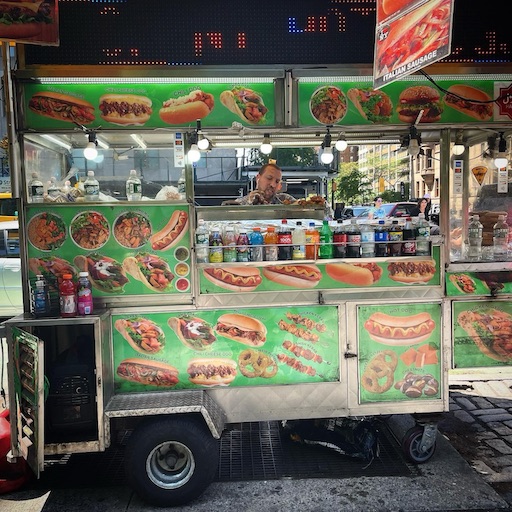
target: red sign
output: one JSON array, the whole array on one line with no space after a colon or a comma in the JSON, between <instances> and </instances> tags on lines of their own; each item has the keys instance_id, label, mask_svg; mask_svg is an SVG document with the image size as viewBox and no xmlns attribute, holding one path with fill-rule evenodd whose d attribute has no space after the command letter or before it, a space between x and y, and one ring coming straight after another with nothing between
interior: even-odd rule
<instances>
[{"instance_id":1,"label":"red sign","mask_svg":"<svg viewBox=\"0 0 512 512\"><path fill-rule=\"evenodd\" d=\"M512 120L512 83L504 88L498 87L498 97L495 103L498 110L498 116L505 116Z\"/></svg>"}]
</instances>

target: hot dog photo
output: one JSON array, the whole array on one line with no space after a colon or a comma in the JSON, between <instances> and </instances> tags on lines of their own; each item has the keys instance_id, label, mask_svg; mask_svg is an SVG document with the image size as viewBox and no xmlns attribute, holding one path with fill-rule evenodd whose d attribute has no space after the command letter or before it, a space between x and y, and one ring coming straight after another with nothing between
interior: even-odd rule
<instances>
[{"instance_id":1,"label":"hot dog photo","mask_svg":"<svg viewBox=\"0 0 512 512\"><path fill-rule=\"evenodd\" d=\"M275 265L263 267L262 271L264 276L271 281L288 286L300 288L311 288L317 286L322 276L320 269L315 265L311 264L301 265L289 265Z\"/></svg>"},{"instance_id":2,"label":"hot dog photo","mask_svg":"<svg viewBox=\"0 0 512 512\"><path fill-rule=\"evenodd\" d=\"M214 96L210 93L205 92L201 90L194 90L188 94L166 100L163 104L159 111L159 115L162 121L168 124L176 125L193 122L199 119L203 119L211 113L215 106Z\"/></svg>"},{"instance_id":3,"label":"hot dog photo","mask_svg":"<svg viewBox=\"0 0 512 512\"><path fill-rule=\"evenodd\" d=\"M444 102L446 106L480 121L486 121L491 119L493 115L493 106L494 102L488 94L480 89L464 84L456 84L449 87L444 97Z\"/></svg>"},{"instance_id":4,"label":"hot dog photo","mask_svg":"<svg viewBox=\"0 0 512 512\"><path fill-rule=\"evenodd\" d=\"M152 106L152 100L146 96L131 94L105 94L100 97L99 104L99 109L101 112L101 118L109 123L124 126L130 125L141 126L145 124L150 118L153 111Z\"/></svg>"},{"instance_id":5,"label":"hot dog photo","mask_svg":"<svg viewBox=\"0 0 512 512\"><path fill-rule=\"evenodd\" d=\"M0 39L18 40L34 38L42 33L44 27L55 23L53 8L54 10L53 2L38 0L34 0L23 2L19 0L3 0L0 4Z\"/></svg>"},{"instance_id":6,"label":"hot dog photo","mask_svg":"<svg viewBox=\"0 0 512 512\"><path fill-rule=\"evenodd\" d=\"M391 280L407 284L425 284L432 280L435 275L436 270L435 261L431 259L423 260L407 260L403 260L391 262L388 266L388 275Z\"/></svg>"},{"instance_id":7,"label":"hot dog photo","mask_svg":"<svg viewBox=\"0 0 512 512\"><path fill-rule=\"evenodd\" d=\"M189 380L194 384L207 387L216 386L228 386L235 378L237 374L237 366L235 361L225 358L197 358L191 360L188 365L187 371L189 375Z\"/></svg>"},{"instance_id":8,"label":"hot dog photo","mask_svg":"<svg viewBox=\"0 0 512 512\"><path fill-rule=\"evenodd\" d=\"M212 266L203 269L203 274L206 279L217 286L231 291L240 292L250 292L256 290L258 286L263 282L258 268L254 267L235 266L223 267Z\"/></svg>"},{"instance_id":9,"label":"hot dog photo","mask_svg":"<svg viewBox=\"0 0 512 512\"><path fill-rule=\"evenodd\" d=\"M28 105L30 110L39 115L56 120L85 125L92 123L95 119L95 108L90 102L75 96L52 91L42 91L32 95Z\"/></svg>"},{"instance_id":10,"label":"hot dog photo","mask_svg":"<svg viewBox=\"0 0 512 512\"><path fill-rule=\"evenodd\" d=\"M184 237L189 225L189 220L188 213L183 210L177 210L172 213L170 218L164 227L150 237L149 241L153 250L166 251L173 247Z\"/></svg>"},{"instance_id":11,"label":"hot dog photo","mask_svg":"<svg viewBox=\"0 0 512 512\"><path fill-rule=\"evenodd\" d=\"M326 272L331 279L347 284L357 286L370 286L379 281L382 275L382 269L377 264L373 263L350 264L346 263L327 263L325 267Z\"/></svg>"},{"instance_id":12,"label":"hot dog photo","mask_svg":"<svg viewBox=\"0 0 512 512\"><path fill-rule=\"evenodd\" d=\"M140 358L130 358L122 361L118 366L116 372L119 377L125 380L138 384L162 388L174 387L179 381L178 377L179 373L176 367L163 362Z\"/></svg>"}]
</instances>

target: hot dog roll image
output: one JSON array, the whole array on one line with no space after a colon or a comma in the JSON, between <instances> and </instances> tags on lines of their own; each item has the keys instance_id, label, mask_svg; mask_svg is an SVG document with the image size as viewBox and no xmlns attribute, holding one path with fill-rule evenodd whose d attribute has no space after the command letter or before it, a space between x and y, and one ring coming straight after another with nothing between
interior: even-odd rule
<instances>
[{"instance_id":1,"label":"hot dog roll image","mask_svg":"<svg viewBox=\"0 0 512 512\"><path fill-rule=\"evenodd\" d=\"M166 225L162 229L155 233L150 238L151 248L154 250L166 251L175 246L184 236L187 230L189 222L188 212L181 210L174 211Z\"/></svg>"},{"instance_id":2,"label":"hot dog roll image","mask_svg":"<svg viewBox=\"0 0 512 512\"><path fill-rule=\"evenodd\" d=\"M192 383L203 386L227 386L234 380L237 374L237 366L234 360L224 358L197 358L189 361L187 371L189 375L189 379Z\"/></svg>"},{"instance_id":3,"label":"hot dog roll image","mask_svg":"<svg viewBox=\"0 0 512 512\"><path fill-rule=\"evenodd\" d=\"M261 284L262 280L259 269L254 267L233 266L229 267L217 267L214 266L203 269L203 276L217 286L233 291L240 292L247 292L254 291Z\"/></svg>"},{"instance_id":4,"label":"hot dog roll image","mask_svg":"<svg viewBox=\"0 0 512 512\"><path fill-rule=\"evenodd\" d=\"M95 120L94 106L87 101L77 97L51 91L41 91L33 95L29 102L29 109L35 113L52 119L74 123L83 124L89 124Z\"/></svg>"},{"instance_id":5,"label":"hot dog roll image","mask_svg":"<svg viewBox=\"0 0 512 512\"><path fill-rule=\"evenodd\" d=\"M276 265L268 266L263 268L263 275L271 281L288 286L303 288L310 288L314 287L320 282L322 275L320 269L315 265L310 264L302 265L288 265Z\"/></svg>"},{"instance_id":6,"label":"hot dog roll image","mask_svg":"<svg viewBox=\"0 0 512 512\"><path fill-rule=\"evenodd\" d=\"M215 330L218 334L243 344L253 347L260 347L266 342L267 329L262 322L255 318L242 314L231 313L222 315L218 318Z\"/></svg>"},{"instance_id":7,"label":"hot dog roll image","mask_svg":"<svg viewBox=\"0 0 512 512\"><path fill-rule=\"evenodd\" d=\"M436 272L435 261L430 259L428 260L404 260L391 262L388 266L388 272L389 278L395 281L410 284L425 284L433 278Z\"/></svg>"},{"instance_id":8,"label":"hot dog roll image","mask_svg":"<svg viewBox=\"0 0 512 512\"><path fill-rule=\"evenodd\" d=\"M265 116L268 111L261 96L253 90L242 86L237 86L231 90L223 91L220 96L220 101L226 108L240 117L244 121L254 125L260 124L264 122Z\"/></svg>"},{"instance_id":9,"label":"hot dog roll image","mask_svg":"<svg viewBox=\"0 0 512 512\"><path fill-rule=\"evenodd\" d=\"M364 326L372 340L390 346L405 346L419 343L429 338L434 330L436 325L430 314L425 312L409 316L392 316L381 312L377 312L370 315Z\"/></svg>"},{"instance_id":10,"label":"hot dog roll image","mask_svg":"<svg viewBox=\"0 0 512 512\"><path fill-rule=\"evenodd\" d=\"M39 0L24 1L16 0L3 0L0 4L0 38L13 40L31 38L41 34L45 26L54 23L52 3Z\"/></svg>"},{"instance_id":11,"label":"hot dog roll image","mask_svg":"<svg viewBox=\"0 0 512 512\"><path fill-rule=\"evenodd\" d=\"M126 380L140 384L158 387L174 387L178 382L178 371L174 366L162 362L138 358L124 359L119 365L116 372L118 376Z\"/></svg>"},{"instance_id":12,"label":"hot dog roll image","mask_svg":"<svg viewBox=\"0 0 512 512\"><path fill-rule=\"evenodd\" d=\"M382 274L382 269L377 264L373 263L350 264L346 263L330 263L325 265L326 273L333 279L337 281L356 286L371 286L379 280Z\"/></svg>"},{"instance_id":13,"label":"hot dog roll image","mask_svg":"<svg viewBox=\"0 0 512 512\"><path fill-rule=\"evenodd\" d=\"M464 84L456 84L449 87L444 98L445 105L475 119L482 121L491 120L493 113L493 103L491 97L486 93L480 89Z\"/></svg>"},{"instance_id":14,"label":"hot dog roll image","mask_svg":"<svg viewBox=\"0 0 512 512\"><path fill-rule=\"evenodd\" d=\"M180 124L192 122L205 117L210 114L214 107L214 96L201 90L195 90L186 95L165 100L159 112L161 120L168 124Z\"/></svg>"},{"instance_id":15,"label":"hot dog roll image","mask_svg":"<svg viewBox=\"0 0 512 512\"><path fill-rule=\"evenodd\" d=\"M102 119L110 123L118 125L143 125L149 120L152 113L152 100L145 96L130 94L106 94L100 97L99 104Z\"/></svg>"}]
</instances>

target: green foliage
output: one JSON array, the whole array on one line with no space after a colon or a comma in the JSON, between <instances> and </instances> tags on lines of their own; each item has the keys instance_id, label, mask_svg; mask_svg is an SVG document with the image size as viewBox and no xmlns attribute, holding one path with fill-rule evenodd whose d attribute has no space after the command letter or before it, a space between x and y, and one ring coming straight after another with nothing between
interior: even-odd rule
<instances>
[{"instance_id":1,"label":"green foliage","mask_svg":"<svg viewBox=\"0 0 512 512\"><path fill-rule=\"evenodd\" d=\"M334 193L335 202L344 202L348 205L357 204L362 204L370 200L371 192L371 185L364 183L365 176L359 171L357 162L340 163L338 175L333 181L335 182L336 189Z\"/></svg>"},{"instance_id":2,"label":"green foliage","mask_svg":"<svg viewBox=\"0 0 512 512\"><path fill-rule=\"evenodd\" d=\"M249 165L262 165L272 159L276 160L277 165L281 167L290 167L294 166L303 168L306 167L318 167L318 158L315 149L310 147L300 148L276 148L274 147L270 155L264 155L257 148L251 149L248 156Z\"/></svg>"}]
</instances>

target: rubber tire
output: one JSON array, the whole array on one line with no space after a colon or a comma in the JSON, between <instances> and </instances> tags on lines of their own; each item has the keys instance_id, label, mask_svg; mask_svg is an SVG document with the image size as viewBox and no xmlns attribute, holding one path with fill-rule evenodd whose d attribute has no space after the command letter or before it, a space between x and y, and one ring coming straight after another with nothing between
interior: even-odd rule
<instances>
[{"instance_id":1,"label":"rubber tire","mask_svg":"<svg viewBox=\"0 0 512 512\"><path fill-rule=\"evenodd\" d=\"M427 462L433 455L437 446L435 442L430 449L423 453L419 451L424 429L419 426L414 426L409 429L404 436L402 442L402 450L407 458L414 463L418 464Z\"/></svg>"},{"instance_id":2,"label":"rubber tire","mask_svg":"<svg viewBox=\"0 0 512 512\"><path fill-rule=\"evenodd\" d=\"M161 507L181 505L187 503L201 495L213 480L218 469L219 457L219 442L212 435L202 420L189 417L173 417L148 419L138 426L131 435L126 446L125 459L125 466L127 481L141 499L150 504ZM163 466L157 456L159 447L167 444L179 451L178 467ZM164 453L177 454L168 450Z\"/></svg>"}]
</instances>

